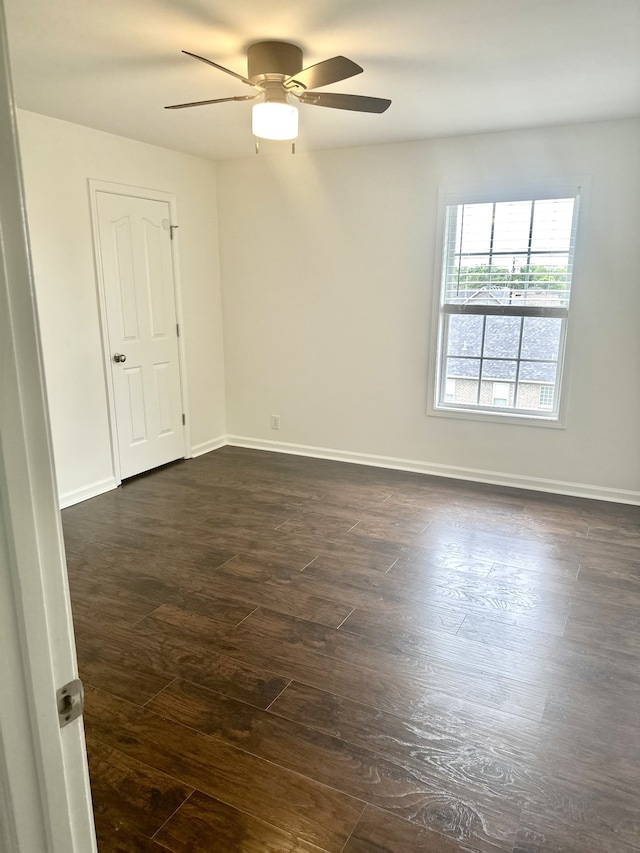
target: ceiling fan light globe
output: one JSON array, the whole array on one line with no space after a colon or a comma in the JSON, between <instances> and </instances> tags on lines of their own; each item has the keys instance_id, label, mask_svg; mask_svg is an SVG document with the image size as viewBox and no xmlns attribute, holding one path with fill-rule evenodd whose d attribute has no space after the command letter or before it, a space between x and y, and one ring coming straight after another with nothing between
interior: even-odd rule
<instances>
[{"instance_id":1,"label":"ceiling fan light globe","mask_svg":"<svg viewBox=\"0 0 640 853\"><path fill-rule=\"evenodd\" d=\"M298 137L298 109L289 103L273 102L262 102L254 105L252 109L252 131L255 137L271 140L291 140Z\"/></svg>"}]
</instances>

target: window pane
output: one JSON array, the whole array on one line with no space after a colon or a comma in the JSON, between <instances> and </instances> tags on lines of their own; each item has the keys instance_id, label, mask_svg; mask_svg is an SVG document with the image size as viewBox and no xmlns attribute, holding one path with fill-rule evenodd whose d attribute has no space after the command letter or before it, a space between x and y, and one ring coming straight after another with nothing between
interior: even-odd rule
<instances>
[{"instance_id":1,"label":"window pane","mask_svg":"<svg viewBox=\"0 0 640 853\"><path fill-rule=\"evenodd\" d=\"M456 394L456 380L452 379L446 379L445 383L444 396L444 402L454 402Z\"/></svg>"},{"instance_id":2,"label":"window pane","mask_svg":"<svg viewBox=\"0 0 640 853\"><path fill-rule=\"evenodd\" d=\"M448 342L448 356L480 356L481 351L483 316L450 315L449 319Z\"/></svg>"},{"instance_id":3,"label":"window pane","mask_svg":"<svg viewBox=\"0 0 640 853\"><path fill-rule=\"evenodd\" d=\"M532 201L522 201L518 202L505 202L496 204L493 243L494 252L521 252L528 248L532 205Z\"/></svg>"},{"instance_id":4,"label":"window pane","mask_svg":"<svg viewBox=\"0 0 640 853\"><path fill-rule=\"evenodd\" d=\"M478 405L480 363L479 359L448 358L447 361L444 393L445 398L442 402L474 406Z\"/></svg>"},{"instance_id":5,"label":"window pane","mask_svg":"<svg viewBox=\"0 0 640 853\"><path fill-rule=\"evenodd\" d=\"M491 275L492 271L489 266L490 257L489 254L462 258L459 270L458 279L459 291L465 291L459 294L465 297L477 290L483 288L492 283Z\"/></svg>"},{"instance_id":6,"label":"window pane","mask_svg":"<svg viewBox=\"0 0 640 853\"><path fill-rule=\"evenodd\" d=\"M490 265L491 258L489 254L469 257L452 258L446 272L446 281L445 302L452 304L462 304L475 301L479 291L504 285L504 281L508 278L508 270ZM486 304L483 299L481 304Z\"/></svg>"},{"instance_id":7,"label":"window pane","mask_svg":"<svg viewBox=\"0 0 640 853\"><path fill-rule=\"evenodd\" d=\"M571 237L574 203L573 197L566 199L559 199L537 200L535 204L531 247L533 251L543 251L556 250L567 251Z\"/></svg>"},{"instance_id":8,"label":"window pane","mask_svg":"<svg viewBox=\"0 0 640 853\"><path fill-rule=\"evenodd\" d=\"M493 203L482 203L484 204L461 205L457 206L458 216L458 225L462 230L462 237L460 243L462 254L485 252L490 242L493 208Z\"/></svg>"},{"instance_id":9,"label":"window pane","mask_svg":"<svg viewBox=\"0 0 640 853\"><path fill-rule=\"evenodd\" d=\"M521 357L524 359L557 360L559 355L559 350L563 320L559 318L539 317L526 317L524 321Z\"/></svg>"},{"instance_id":10,"label":"window pane","mask_svg":"<svg viewBox=\"0 0 640 853\"><path fill-rule=\"evenodd\" d=\"M478 378L480 373L480 359L447 358L446 379L453 378L453 379L465 377L472 378Z\"/></svg>"},{"instance_id":11,"label":"window pane","mask_svg":"<svg viewBox=\"0 0 640 853\"><path fill-rule=\"evenodd\" d=\"M517 372L517 361L499 361L487 359L483 361L482 372L482 381L488 380L515 380Z\"/></svg>"},{"instance_id":12,"label":"window pane","mask_svg":"<svg viewBox=\"0 0 640 853\"><path fill-rule=\"evenodd\" d=\"M479 289L503 289L499 301L505 304L524 300L529 304L567 304L571 272L570 260L574 198L450 206L445 276L447 298L459 297L454 301L463 301ZM539 292L537 298L529 292L533 289ZM546 294L554 290L553 298ZM527 291L526 298L521 291Z\"/></svg>"},{"instance_id":13,"label":"window pane","mask_svg":"<svg viewBox=\"0 0 640 853\"><path fill-rule=\"evenodd\" d=\"M515 317L487 316L483 356L488 357L514 358L518 356L520 337L521 318Z\"/></svg>"},{"instance_id":14,"label":"window pane","mask_svg":"<svg viewBox=\"0 0 640 853\"><path fill-rule=\"evenodd\" d=\"M557 370L557 362L534 362L522 361L520 365L519 381L526 381L547 382L555 383Z\"/></svg>"}]
</instances>

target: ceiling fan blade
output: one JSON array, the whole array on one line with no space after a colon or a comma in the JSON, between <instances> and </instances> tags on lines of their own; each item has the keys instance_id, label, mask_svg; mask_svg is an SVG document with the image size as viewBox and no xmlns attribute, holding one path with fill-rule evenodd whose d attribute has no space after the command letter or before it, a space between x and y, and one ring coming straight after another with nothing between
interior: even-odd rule
<instances>
[{"instance_id":1,"label":"ceiling fan blade","mask_svg":"<svg viewBox=\"0 0 640 853\"><path fill-rule=\"evenodd\" d=\"M244 83L254 88L259 88L247 78L229 69L210 60L187 51L183 50L182 52L186 55L190 56L230 75L240 80Z\"/></svg>"},{"instance_id":2,"label":"ceiling fan blade","mask_svg":"<svg viewBox=\"0 0 640 853\"><path fill-rule=\"evenodd\" d=\"M234 101L241 101L252 100L258 97L258 95L248 95L246 96L238 96L221 98L188 103L166 106L165 109L179 109L204 105Z\"/></svg>"},{"instance_id":3,"label":"ceiling fan blade","mask_svg":"<svg viewBox=\"0 0 640 853\"><path fill-rule=\"evenodd\" d=\"M299 100L303 103L338 109L372 113L382 113L391 105L391 100L372 97L346 94L305 92L298 96Z\"/></svg>"},{"instance_id":4,"label":"ceiling fan blade","mask_svg":"<svg viewBox=\"0 0 640 853\"><path fill-rule=\"evenodd\" d=\"M300 86L307 90L322 87L348 78L361 73L364 69L344 56L337 56L306 68L284 81L286 87Z\"/></svg>"}]
</instances>

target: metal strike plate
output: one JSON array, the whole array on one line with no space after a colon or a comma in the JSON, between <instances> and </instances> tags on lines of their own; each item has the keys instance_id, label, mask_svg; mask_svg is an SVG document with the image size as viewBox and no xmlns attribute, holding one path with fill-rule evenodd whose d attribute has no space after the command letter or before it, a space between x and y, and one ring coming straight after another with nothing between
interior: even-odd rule
<instances>
[{"instance_id":1,"label":"metal strike plate","mask_svg":"<svg viewBox=\"0 0 640 853\"><path fill-rule=\"evenodd\" d=\"M58 689L56 694L59 720L61 729L65 726L82 715L84 707L84 690L83 685L80 679L75 679L64 685Z\"/></svg>"}]
</instances>

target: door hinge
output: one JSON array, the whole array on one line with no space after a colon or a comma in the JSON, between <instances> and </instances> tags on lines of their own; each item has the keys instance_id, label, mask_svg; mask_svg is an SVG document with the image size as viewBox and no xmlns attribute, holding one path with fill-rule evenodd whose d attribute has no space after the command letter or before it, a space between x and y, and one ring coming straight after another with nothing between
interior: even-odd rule
<instances>
[{"instance_id":1,"label":"door hinge","mask_svg":"<svg viewBox=\"0 0 640 853\"><path fill-rule=\"evenodd\" d=\"M181 324L177 323L176 324L177 337L180 337L180 325Z\"/></svg>"},{"instance_id":2,"label":"door hinge","mask_svg":"<svg viewBox=\"0 0 640 853\"><path fill-rule=\"evenodd\" d=\"M170 225L169 229L170 231L170 239L173 240L174 238L174 231L180 227L177 225Z\"/></svg>"},{"instance_id":3,"label":"door hinge","mask_svg":"<svg viewBox=\"0 0 640 853\"><path fill-rule=\"evenodd\" d=\"M84 689L81 679L74 679L57 690L56 695L60 728L64 727L68 724L82 715L84 707Z\"/></svg>"},{"instance_id":4,"label":"door hinge","mask_svg":"<svg viewBox=\"0 0 640 853\"><path fill-rule=\"evenodd\" d=\"M186 425L186 416L183 412L182 417L182 424L185 425Z\"/></svg>"}]
</instances>

